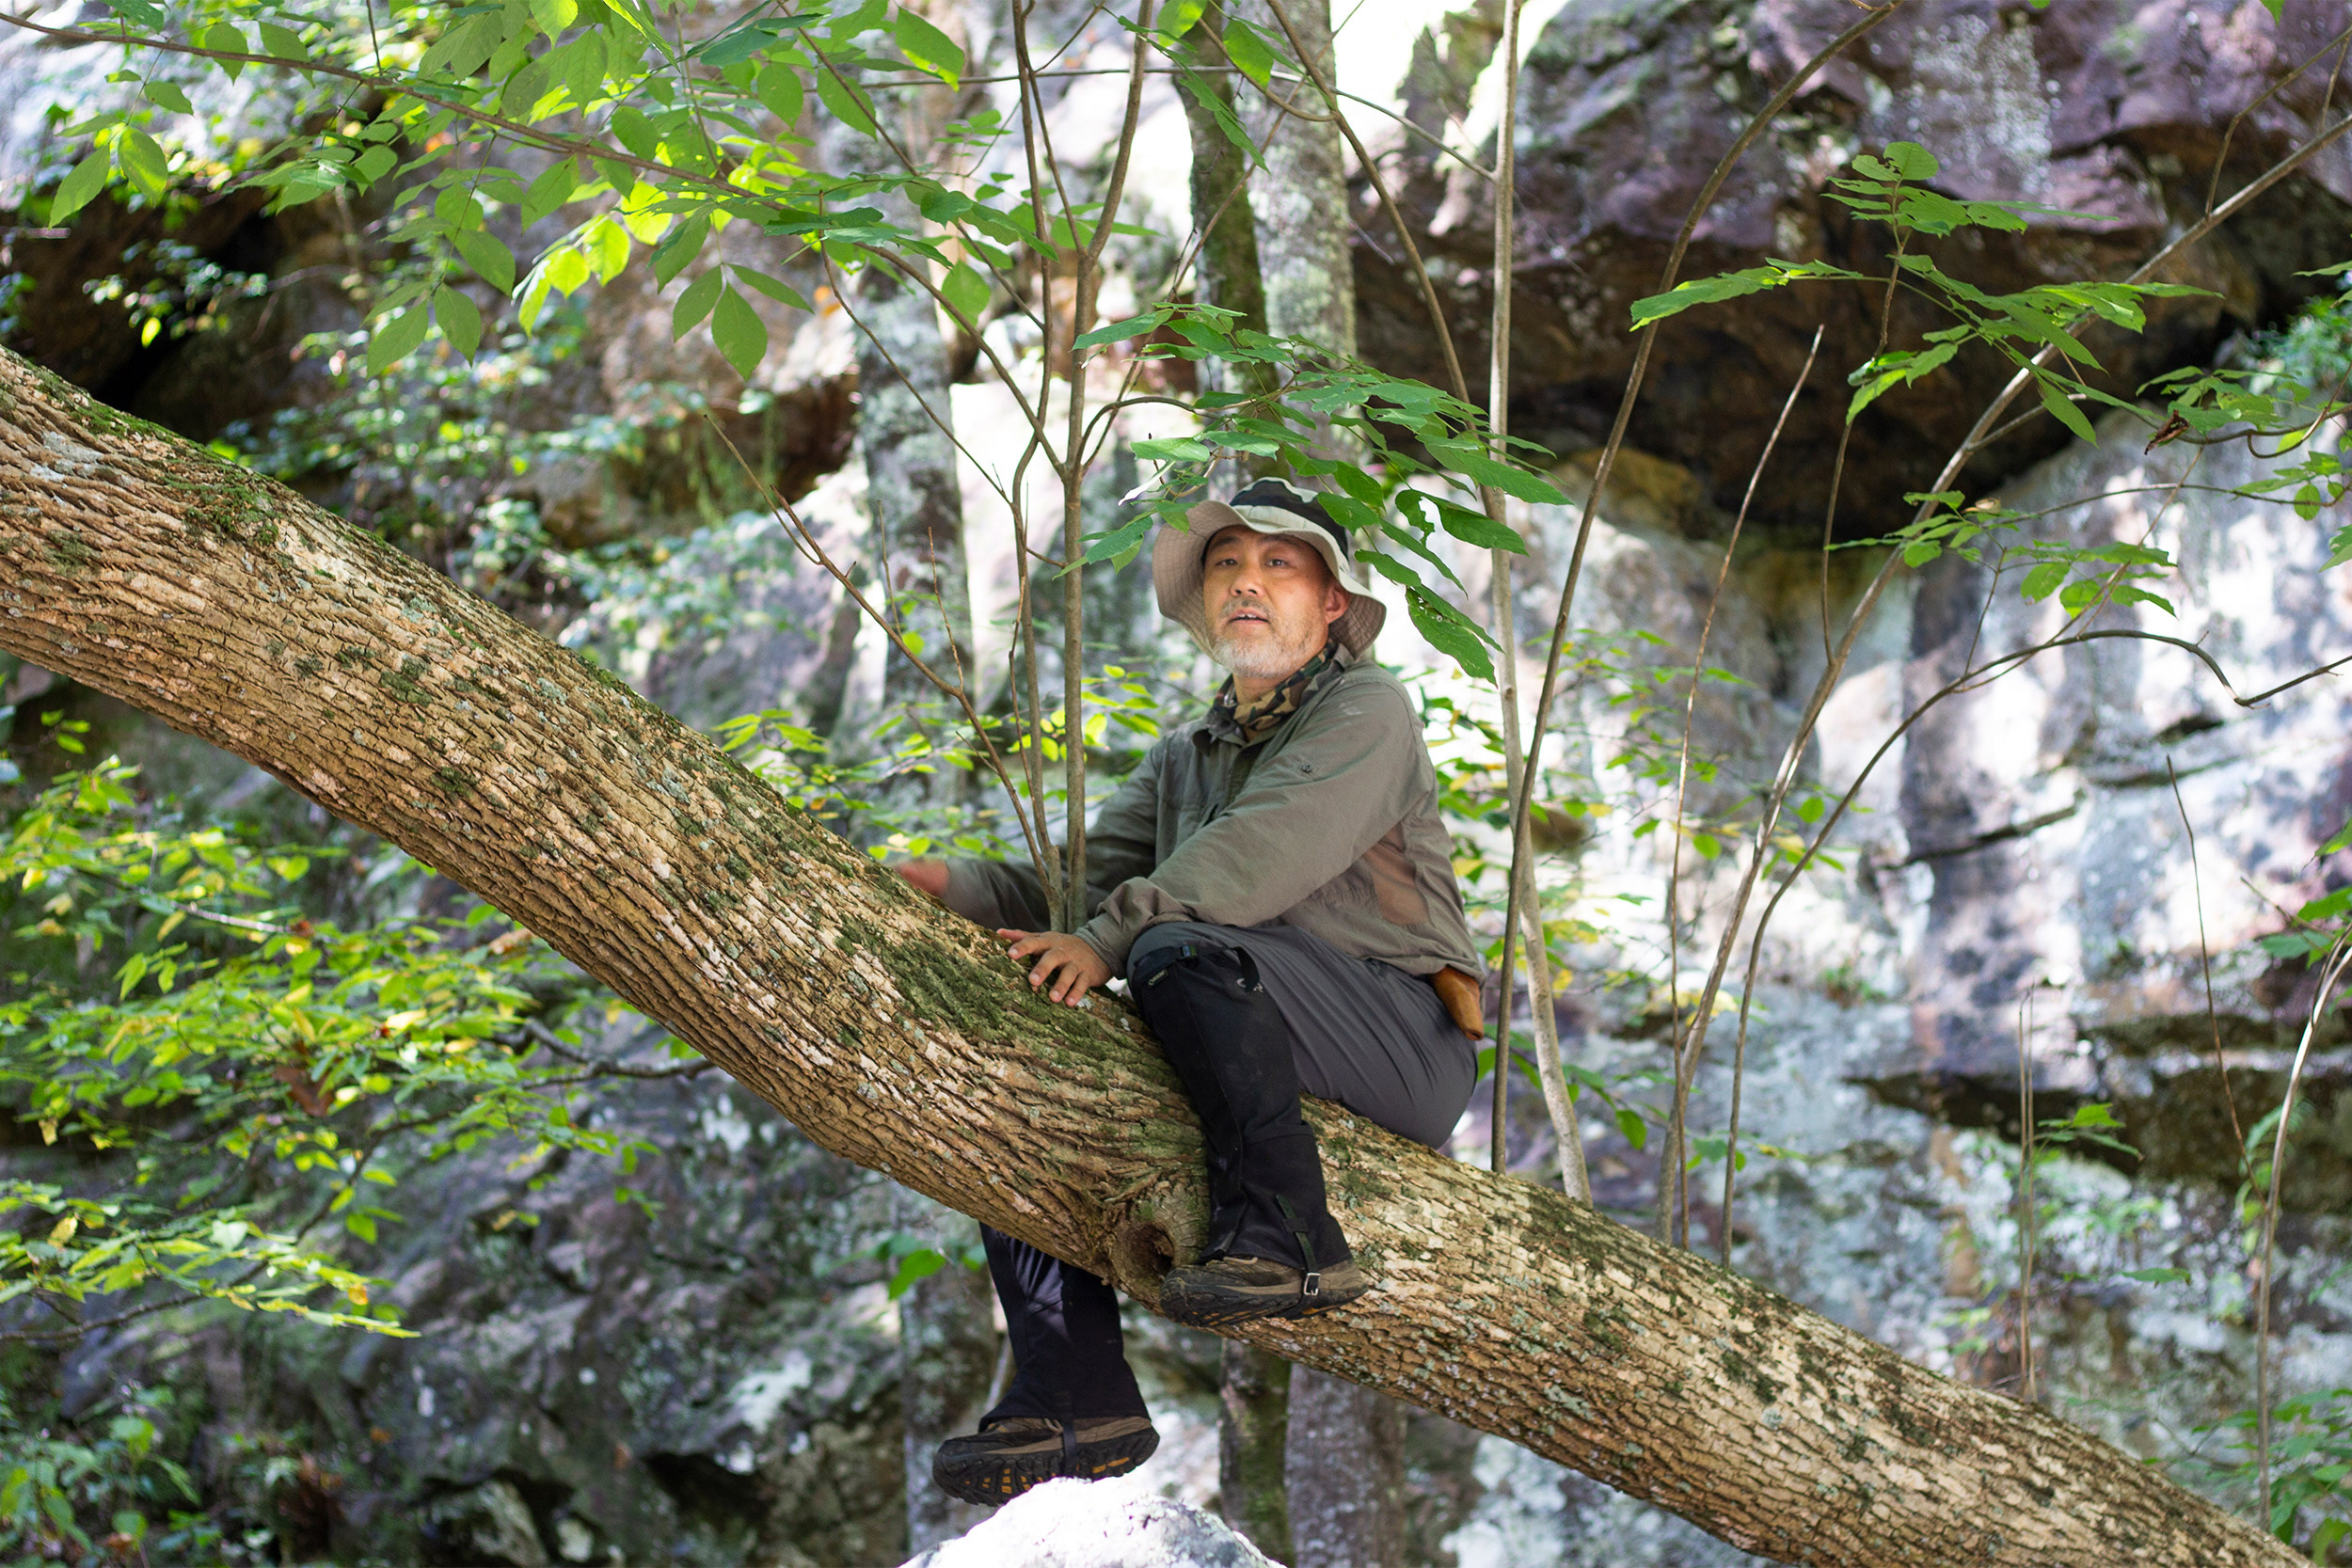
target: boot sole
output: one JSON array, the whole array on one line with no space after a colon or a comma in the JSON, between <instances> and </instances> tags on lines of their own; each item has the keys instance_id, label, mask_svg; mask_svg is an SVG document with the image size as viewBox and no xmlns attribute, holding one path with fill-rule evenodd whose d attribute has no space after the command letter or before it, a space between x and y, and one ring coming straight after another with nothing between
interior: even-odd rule
<instances>
[{"instance_id":1,"label":"boot sole","mask_svg":"<svg viewBox=\"0 0 2352 1568\"><path fill-rule=\"evenodd\" d=\"M1050 1450L1025 1453L974 1453L967 1456L935 1456L932 1471L933 1482L948 1496L965 1503L986 1506L999 1505L1047 1481L1071 1477L1086 1480L1108 1479L1136 1468L1157 1449L1157 1431L1150 1429L1127 1436L1077 1444L1074 1452L1066 1453L1057 1446Z\"/></svg>"},{"instance_id":2,"label":"boot sole","mask_svg":"<svg viewBox=\"0 0 2352 1568\"><path fill-rule=\"evenodd\" d=\"M1163 1314L1181 1325L1211 1329L1266 1319L1295 1321L1321 1315L1351 1304L1369 1292L1369 1286L1345 1293L1330 1290L1304 1299L1294 1292L1279 1296L1264 1294L1187 1290L1180 1286L1172 1291L1164 1288L1159 1307Z\"/></svg>"}]
</instances>

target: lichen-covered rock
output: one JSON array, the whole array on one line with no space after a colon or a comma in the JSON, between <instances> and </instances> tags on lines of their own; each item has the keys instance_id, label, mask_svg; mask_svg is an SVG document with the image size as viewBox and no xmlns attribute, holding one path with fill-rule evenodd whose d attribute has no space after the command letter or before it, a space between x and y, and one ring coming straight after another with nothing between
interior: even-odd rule
<instances>
[{"instance_id":1,"label":"lichen-covered rock","mask_svg":"<svg viewBox=\"0 0 2352 1568\"><path fill-rule=\"evenodd\" d=\"M904 1568L998 1568L1016 1563L1027 1568L1272 1568L1268 1559L1213 1514L1191 1505L1153 1495L1133 1479L1095 1482L1064 1480L1047 1482L1016 1498L973 1530L909 1561Z\"/></svg>"}]
</instances>

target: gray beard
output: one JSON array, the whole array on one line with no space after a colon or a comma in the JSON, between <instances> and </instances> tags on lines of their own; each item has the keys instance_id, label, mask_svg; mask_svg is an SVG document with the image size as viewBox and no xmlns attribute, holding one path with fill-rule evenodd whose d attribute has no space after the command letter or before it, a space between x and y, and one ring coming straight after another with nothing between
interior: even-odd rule
<instances>
[{"instance_id":1,"label":"gray beard","mask_svg":"<svg viewBox=\"0 0 2352 1568\"><path fill-rule=\"evenodd\" d=\"M1246 647L1222 631L1211 641L1211 657L1238 675L1256 680L1272 680L1286 677L1309 661L1319 648L1310 636L1287 637L1275 643Z\"/></svg>"}]
</instances>

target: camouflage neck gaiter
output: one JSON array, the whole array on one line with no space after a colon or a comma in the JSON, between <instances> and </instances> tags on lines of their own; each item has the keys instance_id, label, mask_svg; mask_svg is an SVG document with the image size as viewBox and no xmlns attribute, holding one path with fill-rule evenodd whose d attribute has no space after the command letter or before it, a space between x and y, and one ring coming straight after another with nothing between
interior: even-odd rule
<instances>
[{"instance_id":1,"label":"camouflage neck gaiter","mask_svg":"<svg viewBox=\"0 0 2352 1568\"><path fill-rule=\"evenodd\" d=\"M1230 719L1240 731L1246 746L1265 738L1302 705L1315 679L1333 663L1329 643L1325 648L1268 693L1244 708L1240 704L1230 675L1218 692L1213 706Z\"/></svg>"}]
</instances>

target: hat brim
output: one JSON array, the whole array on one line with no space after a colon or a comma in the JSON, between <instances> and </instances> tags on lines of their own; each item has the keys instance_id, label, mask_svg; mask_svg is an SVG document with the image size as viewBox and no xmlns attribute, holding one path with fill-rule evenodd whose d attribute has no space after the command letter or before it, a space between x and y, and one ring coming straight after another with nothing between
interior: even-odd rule
<instances>
[{"instance_id":1,"label":"hat brim","mask_svg":"<svg viewBox=\"0 0 2352 1568\"><path fill-rule=\"evenodd\" d=\"M1208 542L1226 528L1243 527L1260 534L1296 537L1317 549L1335 583L1349 594L1349 607L1330 626L1330 636L1352 653L1361 655L1377 637L1388 612L1327 531L1295 514L1274 507L1237 508L1222 501L1205 500L1186 510L1184 530L1163 524L1153 544L1153 582L1161 613L1184 627L1203 653L1213 652L1203 596L1203 557Z\"/></svg>"}]
</instances>

